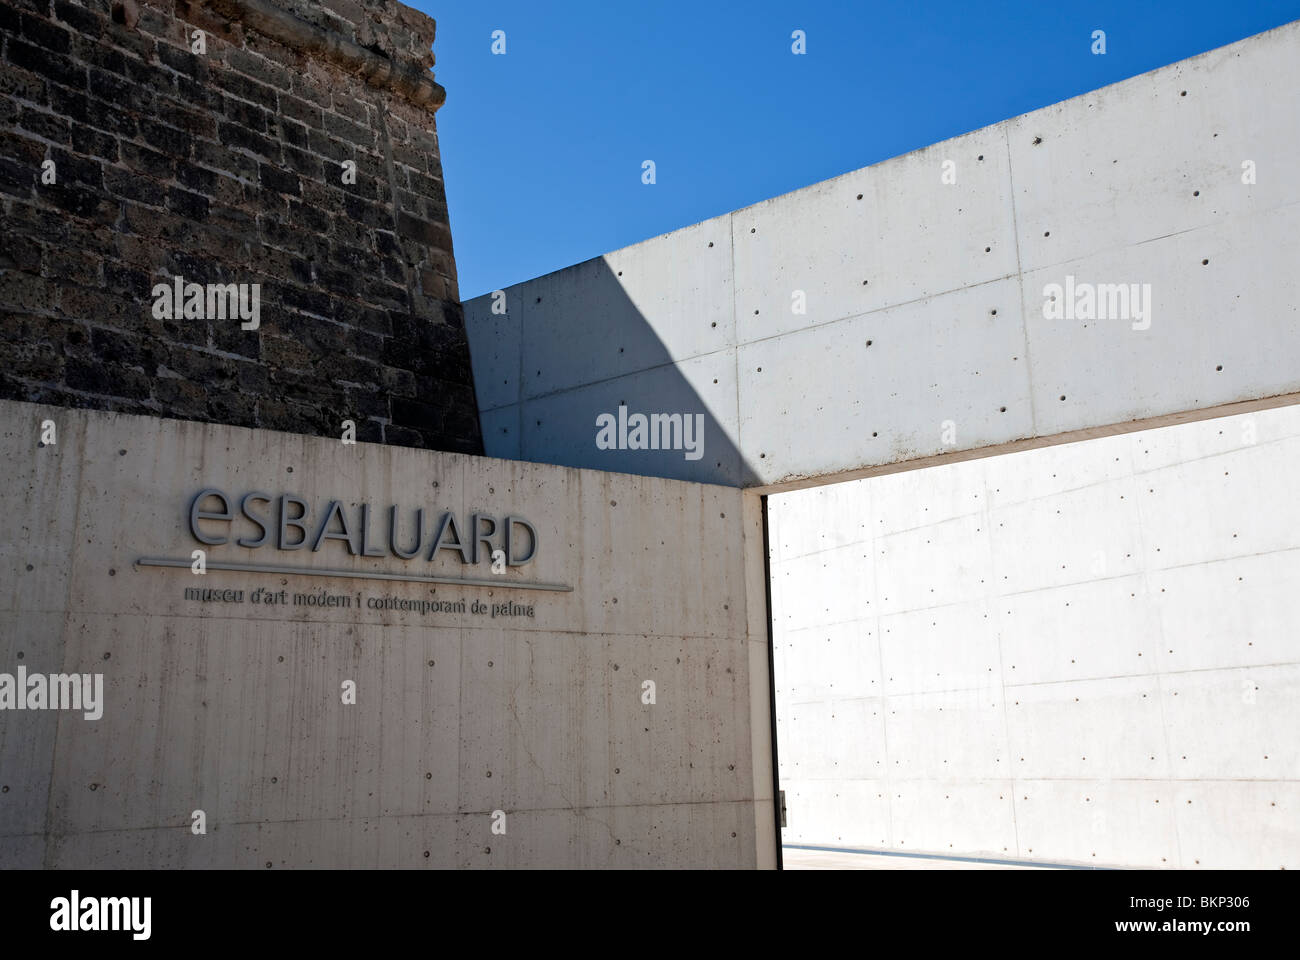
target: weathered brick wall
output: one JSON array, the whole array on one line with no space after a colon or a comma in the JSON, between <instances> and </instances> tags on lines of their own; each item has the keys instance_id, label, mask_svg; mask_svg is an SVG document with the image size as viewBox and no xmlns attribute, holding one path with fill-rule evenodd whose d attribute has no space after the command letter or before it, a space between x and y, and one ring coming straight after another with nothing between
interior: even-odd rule
<instances>
[{"instance_id":1,"label":"weathered brick wall","mask_svg":"<svg viewBox=\"0 0 1300 960\"><path fill-rule=\"evenodd\" d=\"M0 397L337 436L345 419L356 421L358 440L479 453L481 440L456 278L434 118L442 93L430 74L434 21L391 0L282 0L267 12L267 0L0 0L0 323ZM238 319L158 318L151 290L177 276L188 282L261 284L260 327L245 331ZM206 53L191 52L194 30L204 31ZM42 162L53 160L55 183L42 183ZM344 183L343 163L356 164L355 184Z\"/></svg>"}]
</instances>

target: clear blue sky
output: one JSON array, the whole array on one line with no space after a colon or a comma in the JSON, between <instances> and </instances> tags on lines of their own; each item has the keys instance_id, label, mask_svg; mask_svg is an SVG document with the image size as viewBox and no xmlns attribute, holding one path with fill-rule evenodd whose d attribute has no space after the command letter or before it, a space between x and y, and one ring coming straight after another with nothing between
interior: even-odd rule
<instances>
[{"instance_id":1,"label":"clear blue sky","mask_svg":"<svg viewBox=\"0 0 1300 960\"><path fill-rule=\"evenodd\" d=\"M717 0L634 2L630 0L407 0L438 20L435 75L449 93L437 120L463 300L1063 100L1300 18L1300 0L1111 0L1083 3L1072 0L919 0L892 2ZM791 32L806 31L807 55L791 54ZM1091 54L1091 33L1106 31L1107 54ZM506 55L491 54L492 32L506 31ZM642 161L657 164L657 184L641 183Z\"/></svg>"}]
</instances>

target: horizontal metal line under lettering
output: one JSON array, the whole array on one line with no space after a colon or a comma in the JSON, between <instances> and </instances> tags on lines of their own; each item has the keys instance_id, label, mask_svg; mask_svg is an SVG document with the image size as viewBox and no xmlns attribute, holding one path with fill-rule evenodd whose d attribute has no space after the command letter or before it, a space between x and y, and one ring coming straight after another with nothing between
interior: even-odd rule
<instances>
[{"instance_id":1,"label":"horizontal metal line under lettering","mask_svg":"<svg viewBox=\"0 0 1300 960\"><path fill-rule=\"evenodd\" d=\"M573 587L564 585L522 581L467 579L443 576L421 576L417 575L318 568L303 568L256 564L207 561L206 569L241 572L299 575L441 584L564 592L573 592ZM144 557L135 562L140 566L190 568L193 562L188 559L179 559Z\"/></svg>"}]
</instances>

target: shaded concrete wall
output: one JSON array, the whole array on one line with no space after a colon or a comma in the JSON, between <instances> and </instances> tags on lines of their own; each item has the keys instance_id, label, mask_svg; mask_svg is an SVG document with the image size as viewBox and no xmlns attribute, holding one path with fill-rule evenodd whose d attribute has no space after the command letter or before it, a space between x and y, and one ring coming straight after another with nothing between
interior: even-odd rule
<instances>
[{"instance_id":1,"label":"shaded concrete wall","mask_svg":"<svg viewBox=\"0 0 1300 960\"><path fill-rule=\"evenodd\" d=\"M1300 470L1300 406L1277 409L781 494L769 498L779 764L789 817L783 840L899 850L1147 867L1295 869L1300 863L1300 642L1295 585L1300 581L1300 513L1293 479Z\"/></svg>"},{"instance_id":2,"label":"shaded concrete wall","mask_svg":"<svg viewBox=\"0 0 1300 960\"><path fill-rule=\"evenodd\" d=\"M465 304L485 447L489 455L768 488L1005 445L1045 441L1300 392L1294 335L1300 323L1300 182L1292 173L1300 147L1299 21L1077 98L665 235L504 290L506 314L492 313L492 295ZM693 412L707 419L706 456L690 462L678 451L607 451L596 448L596 417L622 404L632 412ZM1148 319L1046 320L1044 289L1072 277L1085 284L1150 284L1151 310ZM1255 183L1243 183L1246 162L1254 165Z\"/></svg>"},{"instance_id":3,"label":"shaded concrete wall","mask_svg":"<svg viewBox=\"0 0 1300 960\"><path fill-rule=\"evenodd\" d=\"M2 402L0 455L10 468L0 511L0 673L102 672L105 702L101 720L66 711L0 711L0 863L10 867L663 866L755 867L775 862L767 662L761 563L744 564L762 521L735 489L297 436L261 430ZM218 563L272 563L356 573L379 571L494 579L487 562L353 557L341 541L326 541L319 552L208 545L208 573L136 565L140 557L190 558L189 499L207 487L300 494L317 520L332 497L355 514L364 501L381 517L388 508L525 516L539 531L537 557L484 587L229 571ZM258 587L275 592L532 605L532 617L252 604ZM186 588L244 591L242 602L201 602L184 598ZM571 593L523 590L522 580L569 585ZM207 835L191 834L193 811L206 812ZM45 419L57 426L56 444L39 444ZM356 681L356 704L342 703L341 683ZM491 832L496 809L507 815L505 836ZM655 681L655 703L641 700L646 680Z\"/></svg>"}]
</instances>

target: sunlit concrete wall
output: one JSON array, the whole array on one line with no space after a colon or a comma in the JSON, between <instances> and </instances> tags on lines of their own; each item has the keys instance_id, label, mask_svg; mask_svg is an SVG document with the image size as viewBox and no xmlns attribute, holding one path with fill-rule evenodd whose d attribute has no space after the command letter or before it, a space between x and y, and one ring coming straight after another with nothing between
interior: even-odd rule
<instances>
[{"instance_id":1,"label":"sunlit concrete wall","mask_svg":"<svg viewBox=\"0 0 1300 960\"><path fill-rule=\"evenodd\" d=\"M761 519L739 490L241 428L0 402L0 456L7 468L0 496L0 673L102 673L105 704L97 721L69 711L0 709L0 867L755 867L775 864L767 646L762 566L745 540L762 536ZM319 511L330 498L384 515L388 509L524 515L540 534L535 560L496 577L485 562L353 557L341 541L327 541L319 552L208 545L208 573L136 565L140 557L190 558L189 498L209 485L237 496L249 490L297 493ZM256 588L343 596L482 601L490 611L442 614L251 603ZM314 569L500 579L484 587L216 570L218 563L284 564ZM192 587L245 591L240 603L199 603L183 596ZM507 601L533 607L532 616L491 616L490 606ZM520 580L571 586L572 592L526 591ZM206 835L191 832L195 810L206 816ZM355 704L343 703L344 682L355 682ZM40 444L48 419L55 444Z\"/></svg>"},{"instance_id":2,"label":"sunlit concrete wall","mask_svg":"<svg viewBox=\"0 0 1300 960\"><path fill-rule=\"evenodd\" d=\"M793 483L1007 444L1027 443L1299 392L1300 258L1300 21L1138 77L704 222L466 303L466 320L486 451L496 456L748 486ZM632 412L693 412L707 417L706 456L695 461L675 451L602 451L595 443L597 416L622 404ZM1150 312L1116 319L1044 319L1045 289L1070 277L1081 283L1150 285Z\"/></svg>"},{"instance_id":3,"label":"sunlit concrete wall","mask_svg":"<svg viewBox=\"0 0 1300 960\"><path fill-rule=\"evenodd\" d=\"M1300 867L1300 508L1294 480L1300 472L1300 407L1295 406L775 495L769 498L779 765L789 815L784 841L851 845L881 849L1144 867Z\"/></svg>"}]
</instances>

